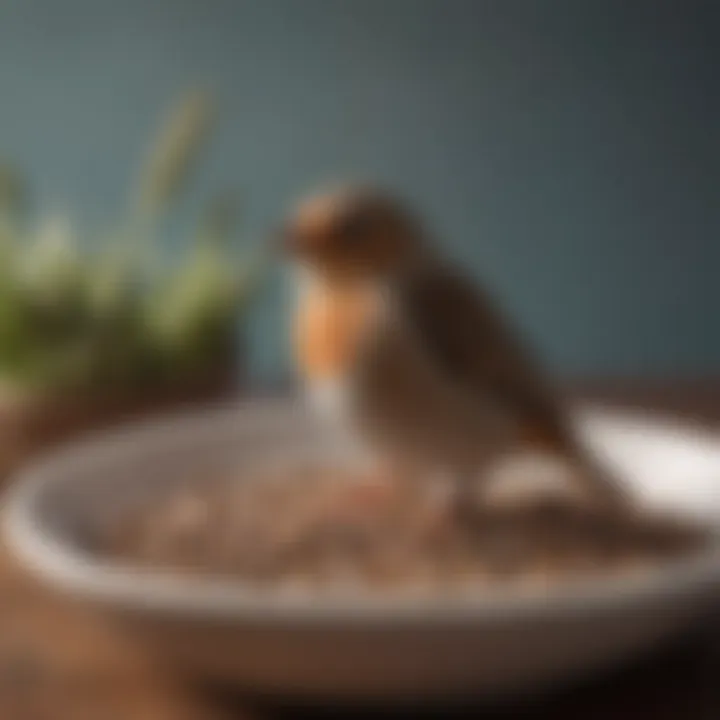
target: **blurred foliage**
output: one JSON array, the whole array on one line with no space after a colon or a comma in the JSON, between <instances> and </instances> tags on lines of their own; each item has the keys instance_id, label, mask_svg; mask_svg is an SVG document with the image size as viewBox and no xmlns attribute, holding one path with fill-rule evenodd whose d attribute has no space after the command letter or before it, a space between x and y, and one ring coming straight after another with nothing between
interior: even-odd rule
<instances>
[{"instance_id":1,"label":"blurred foliage","mask_svg":"<svg viewBox=\"0 0 720 720\"><path fill-rule=\"evenodd\" d=\"M13 168L0 168L0 381L28 390L52 392L120 390L161 383L176 383L194 375L211 372L223 363L231 361L238 324L260 286L265 273L265 259L259 252L239 254L234 242L238 221L237 204L225 195L212 200L187 250L168 263L152 263L152 252L159 241L159 222L173 208L189 178L209 129L212 112L209 100L201 93L191 93L171 112L151 150L133 194L130 211L105 242L86 242L65 216L33 218L29 210L27 186Z\"/></svg>"}]
</instances>

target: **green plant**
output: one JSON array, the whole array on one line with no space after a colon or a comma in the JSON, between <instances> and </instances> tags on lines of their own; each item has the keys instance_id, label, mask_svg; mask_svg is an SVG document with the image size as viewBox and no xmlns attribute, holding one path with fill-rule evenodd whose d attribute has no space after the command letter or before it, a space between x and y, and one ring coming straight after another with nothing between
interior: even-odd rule
<instances>
[{"instance_id":1,"label":"green plant","mask_svg":"<svg viewBox=\"0 0 720 720\"><path fill-rule=\"evenodd\" d=\"M164 125L132 194L128 214L105 242L86 244L65 217L32 219L22 178L8 169L0 170L0 381L16 388L54 392L118 390L162 383L177 383L199 373L207 373L232 357L238 321L253 298L264 276L265 260L261 253L238 255L232 242L236 229L236 214L226 198L212 202L188 249L174 263L160 263L157 257L161 220L171 210L187 181L210 127L212 108L207 96L192 92L175 108Z\"/></svg>"}]
</instances>

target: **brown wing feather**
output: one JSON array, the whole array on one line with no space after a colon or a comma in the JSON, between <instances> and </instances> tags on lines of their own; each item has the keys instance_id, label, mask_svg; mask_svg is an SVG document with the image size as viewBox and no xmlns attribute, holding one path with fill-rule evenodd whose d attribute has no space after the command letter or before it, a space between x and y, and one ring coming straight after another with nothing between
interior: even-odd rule
<instances>
[{"instance_id":1,"label":"brown wing feather","mask_svg":"<svg viewBox=\"0 0 720 720\"><path fill-rule=\"evenodd\" d=\"M538 364L521 344L490 298L466 278L452 268L437 266L406 278L398 287L398 298L404 315L410 322L424 346L427 355L443 373L454 380L462 391L479 399L493 398L519 418L527 442L569 451L575 446L567 422L554 393Z\"/></svg>"}]
</instances>

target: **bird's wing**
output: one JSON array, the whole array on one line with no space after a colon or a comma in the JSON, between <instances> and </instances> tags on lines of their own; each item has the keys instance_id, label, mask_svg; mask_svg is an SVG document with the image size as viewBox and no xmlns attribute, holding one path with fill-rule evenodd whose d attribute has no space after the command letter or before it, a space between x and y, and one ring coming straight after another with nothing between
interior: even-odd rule
<instances>
[{"instance_id":1,"label":"bird's wing","mask_svg":"<svg viewBox=\"0 0 720 720\"><path fill-rule=\"evenodd\" d=\"M480 403L492 400L518 420L527 440L545 446L569 451L574 445L569 428L554 392L534 358L529 355L489 297L454 269L438 266L412 275L398 283L395 298L402 315L412 328L426 358L469 399L477 398Z\"/></svg>"}]
</instances>

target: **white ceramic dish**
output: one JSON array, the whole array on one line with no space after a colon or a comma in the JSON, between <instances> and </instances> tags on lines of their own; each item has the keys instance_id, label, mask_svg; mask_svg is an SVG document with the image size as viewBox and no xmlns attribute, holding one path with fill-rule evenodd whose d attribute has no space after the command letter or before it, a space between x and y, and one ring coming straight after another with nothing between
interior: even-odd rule
<instances>
[{"instance_id":1,"label":"white ceramic dish","mask_svg":"<svg viewBox=\"0 0 720 720\"><path fill-rule=\"evenodd\" d=\"M280 401L219 409L119 431L67 448L30 468L17 478L4 510L4 527L8 542L28 568L56 588L99 607L141 631L144 640L170 662L191 673L269 693L304 694L314 698L365 696L384 698L429 697L445 693L504 693L562 682L615 663L670 636L696 620L720 594L720 553L717 547L652 574L552 588L542 594L474 593L451 597L361 596L340 591L322 596L261 591L241 582L202 580L140 571L85 552L79 536L154 492L162 492L208 466L240 461L248 465L279 453L328 454L316 429L298 406ZM589 444L615 466L650 507L671 508L714 523L720 518L720 440L689 425L584 407L577 412L577 421Z\"/></svg>"}]
</instances>

